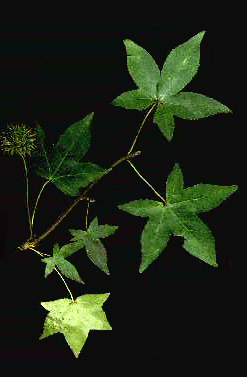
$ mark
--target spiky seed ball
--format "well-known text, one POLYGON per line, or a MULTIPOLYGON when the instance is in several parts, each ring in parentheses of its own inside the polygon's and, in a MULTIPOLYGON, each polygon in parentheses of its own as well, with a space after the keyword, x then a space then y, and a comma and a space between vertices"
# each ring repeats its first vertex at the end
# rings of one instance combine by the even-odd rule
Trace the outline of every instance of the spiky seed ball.
POLYGON ((24 157, 32 154, 32 153, 36 148, 36 135, 32 129, 27 127, 25 124, 14 124, 10 123, 12 124, 7 125, 7 130, 2 132, 2 134, 0 137, 0 145, 3 152, 12 155, 16 153, 21 155, 24 157))

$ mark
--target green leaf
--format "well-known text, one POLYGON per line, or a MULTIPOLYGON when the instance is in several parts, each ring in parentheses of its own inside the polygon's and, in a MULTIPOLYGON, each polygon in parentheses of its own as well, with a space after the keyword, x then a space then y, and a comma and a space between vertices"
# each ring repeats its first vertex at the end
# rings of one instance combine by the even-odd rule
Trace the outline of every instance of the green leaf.
POLYGON ((155 101, 156 100, 149 97, 151 96, 148 96, 144 93, 143 93, 141 89, 135 89, 137 90, 132 90, 121 94, 112 101, 112 105, 119 106, 126 109, 135 109, 140 110, 145 109, 151 106, 155 101))
MULTIPOLYGON (((51 181, 57 176, 62 175, 60 173, 66 165, 67 161, 75 160, 77 162, 81 162, 89 147, 91 135, 90 134, 90 128, 92 120, 94 113, 90 113, 90 114, 83 118, 83 119, 67 128, 63 135, 60 136, 57 142, 53 148, 52 155, 49 161, 46 153, 46 161, 43 161, 42 169, 40 169, 38 173, 42 176, 46 178, 51 181)), ((43 151, 43 155, 45 154, 44 137, 44 133, 39 126, 36 131, 39 140, 43 151)))
POLYGON ((217 266, 216 259, 215 242, 214 237, 210 229, 198 217, 199 212, 203 212, 208 211, 218 206, 239 188, 235 185, 229 186, 223 186, 207 184, 199 184, 195 186, 183 189, 183 180, 182 171, 176 163, 167 180, 166 194, 166 205, 162 202, 150 200, 138 200, 120 205, 119 208, 135 216, 149 217, 141 236, 141 249, 142 259, 139 271, 142 272, 156 259, 165 248, 169 239, 172 235, 184 237, 185 241, 183 245, 184 249, 192 255, 213 266, 217 266))
POLYGON ((82 161, 89 147, 91 138, 91 134, 90 129, 92 120, 94 113, 92 112, 81 120, 68 127, 64 133, 59 138, 53 150, 52 162, 53 170, 53 175, 55 176, 57 172, 60 172, 60 170, 67 159, 73 159, 77 161, 82 161))
POLYGON ((86 341, 90 330, 113 330, 110 325, 102 308, 104 303, 111 293, 106 293, 104 294, 88 294, 78 297, 73 301, 67 298, 46 302, 41 302, 41 305, 49 312, 45 319, 43 332, 39 339, 43 339, 56 333, 62 333, 76 358, 79 356, 80 352, 86 341))
POLYGON ((97 216, 90 224, 87 231, 69 229, 71 233, 74 237, 70 240, 75 242, 82 247, 85 247, 88 256, 91 261, 100 269, 104 272, 109 275, 109 270, 107 264, 107 253, 105 248, 103 244, 100 240, 100 238, 104 238, 114 233, 118 228, 118 226, 112 226, 107 224, 103 225, 98 225, 98 221, 97 216))
POLYGON ((44 177, 55 184, 65 195, 72 196, 79 196, 81 189, 87 187, 90 183, 108 173, 111 169, 104 169, 101 167, 90 162, 81 162, 87 151, 90 143, 90 127, 94 112, 85 117, 85 118, 69 127, 62 136, 61 135, 53 149, 52 155, 49 160, 44 141, 44 133, 38 125, 36 131, 40 146, 40 160, 38 174, 44 177))
POLYGON ((52 182, 65 194, 71 196, 78 196, 81 189, 87 187, 90 183, 108 173, 111 169, 104 169, 101 167, 90 162, 83 163, 77 162, 74 160, 65 160, 63 164, 62 168, 60 168, 60 175, 56 176, 57 177, 52 178, 52 182))
POLYGON ((165 101, 167 97, 174 95, 183 89, 192 79, 196 73, 199 67, 200 48, 200 44, 205 33, 205 31, 202 31, 190 39, 186 42, 178 46, 170 52, 164 63, 161 73, 161 77, 158 85, 157 96, 160 101, 165 101))
POLYGON ((80 277, 74 265, 64 259, 65 257, 70 255, 83 247, 77 243, 76 243, 69 245, 64 245, 60 250, 58 243, 56 243, 53 247, 53 256, 51 257, 41 259, 41 261, 47 264, 46 266, 45 273, 45 278, 54 270, 56 266, 57 266, 61 273, 65 276, 80 283, 84 283, 80 277))
POLYGON ((127 38, 124 42, 126 48, 127 54, 127 64, 129 72, 137 86, 142 89, 142 91, 150 96, 156 96, 156 88, 158 83, 160 79, 160 71, 156 63, 150 54, 144 49, 136 44, 132 41, 127 38))
POLYGON ((184 43, 178 46, 170 52, 165 61, 161 73, 154 60, 147 51, 130 40, 124 40, 127 53, 127 63, 128 69, 134 81, 139 88, 135 90, 122 93, 112 101, 113 105, 122 107, 128 109, 134 109, 141 110, 149 108, 152 104, 157 104, 157 108, 154 114, 153 122, 157 124, 162 134, 168 141, 172 141, 175 125, 174 116, 180 117, 184 119, 197 119, 220 113, 232 112, 228 107, 213 99, 197 93, 183 92, 179 93, 192 79, 198 71, 200 55, 200 44, 206 31, 202 31, 184 43))
POLYGON ((127 65, 129 73, 139 89, 134 91, 123 93, 112 102, 115 105, 127 108, 143 109, 150 106, 148 99, 152 100, 151 104, 156 101, 164 102, 169 97, 177 93, 185 87, 191 80, 197 72, 199 66, 200 44, 205 32, 205 31, 199 33, 181 45, 172 50, 165 61, 161 73, 158 66, 152 57, 145 49, 128 39, 124 41, 127 53, 127 65), (139 104, 139 97, 144 98, 146 102, 139 104))

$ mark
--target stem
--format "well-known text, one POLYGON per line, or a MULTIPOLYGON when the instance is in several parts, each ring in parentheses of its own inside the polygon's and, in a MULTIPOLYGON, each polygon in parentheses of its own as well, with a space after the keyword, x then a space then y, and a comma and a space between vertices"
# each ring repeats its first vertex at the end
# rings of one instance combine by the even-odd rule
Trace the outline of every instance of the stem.
POLYGON ((33 229, 33 225, 34 217, 37 206, 39 200, 42 192, 44 188, 50 181, 46 181, 43 185, 36 200, 35 206, 33 212, 32 218, 31 221, 31 225, 33 229))
POLYGON ((86 231, 88 227, 88 219, 89 207, 90 203, 96 202, 95 201, 94 199, 87 198, 88 202, 86 216, 85 223, 86 231))
POLYGON ((73 295, 72 294, 69 288, 68 287, 68 286, 63 277, 60 273, 56 267, 53 269, 56 270, 56 271, 59 275, 63 281, 71 297, 72 301, 74 301, 73 295))
POLYGON ((87 209, 85 223, 86 231, 88 227, 88 219, 89 205, 89 200, 87 204, 87 209))
POLYGON ((28 174, 26 162, 24 157, 21 153, 20 155, 22 158, 24 165, 25 172, 26 184, 26 203, 28 215, 29 226, 30 230, 30 240, 32 237, 32 225, 30 216, 29 201, 28 184, 28 179, 27 172, 28 174))
POLYGON ((162 201, 166 204, 166 200, 155 190, 152 186, 138 171, 132 163, 132 162, 128 160, 129 163, 141 179, 149 186, 162 201))
MULTIPOLYGON (((83 200, 87 199, 87 194, 90 189, 97 183, 100 181, 100 180, 105 174, 93 181, 83 193, 78 197, 72 203, 67 209, 67 210, 60 215, 57 219, 54 224, 49 227, 43 234, 36 239, 29 242, 29 240, 25 242, 22 246, 22 250, 26 250, 30 248, 30 247, 34 247, 49 234, 55 229, 55 228, 69 213, 81 200, 83 200)), ((129 153, 112 164, 109 168, 106 174, 108 173, 119 164, 123 161, 128 160, 140 154, 142 152, 138 151, 130 154, 129 153)))
POLYGON ((149 115, 152 111, 153 109, 156 105, 156 102, 149 110, 144 118, 138 131, 136 136, 128 153, 129 154, 131 153, 133 149, 135 144, 136 144, 137 139, 141 131, 141 130, 149 115))
MULTIPOLYGON (((56 271, 59 275, 63 281, 71 297, 72 301, 74 301, 73 295, 72 294, 69 288, 68 287, 68 286, 63 277, 60 273, 56 267, 54 267, 54 271, 55 269, 56 271)), ((38 254, 43 257, 44 255, 45 257, 45 255, 50 257, 50 255, 44 253, 38 252, 40 251, 33 249, 35 248, 30 247, 30 249, 34 251, 38 254)))
POLYGON ((42 253, 35 249, 31 247, 29 248, 34 251, 38 254, 43 257, 44 256, 49 256, 50 258, 50 255, 48 254, 42 253))

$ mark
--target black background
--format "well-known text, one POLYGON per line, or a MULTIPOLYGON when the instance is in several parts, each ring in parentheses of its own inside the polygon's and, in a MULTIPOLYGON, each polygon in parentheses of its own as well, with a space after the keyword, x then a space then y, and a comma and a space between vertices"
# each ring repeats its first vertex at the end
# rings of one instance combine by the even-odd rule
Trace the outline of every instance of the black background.
MULTIPOLYGON (((227 364, 235 346, 237 314, 241 317, 240 281, 243 272, 239 263, 245 244, 242 239, 240 198, 243 149, 241 114, 241 57, 238 44, 239 36, 228 29, 227 23, 217 29, 202 23, 197 27, 163 22, 157 23, 86 22, 78 23, 14 23, 1 24, 1 111, 0 128, 4 129, 8 123, 25 123, 32 128, 37 121, 45 132, 47 142, 51 144, 72 124, 94 111, 91 146, 86 157, 105 168, 127 153, 145 113, 111 106, 111 101, 121 93, 136 88, 126 68, 126 56, 123 39, 128 38, 143 47, 153 56, 160 68, 169 52, 202 30, 206 30, 201 46, 200 65, 197 75, 183 90, 200 93, 218 100, 233 111, 229 114, 221 114, 195 121, 176 118, 174 137, 169 144, 151 120, 146 122, 135 147, 143 152, 132 161, 140 172, 160 193, 164 192, 166 179, 175 162, 179 163, 184 176, 185 188, 200 183, 227 185, 239 184, 239 190, 219 207, 209 212, 200 214, 200 218, 209 226, 215 236, 218 268, 211 267, 191 256, 182 248, 183 238, 173 237, 160 257, 141 274, 137 271, 140 261, 140 236, 146 220, 129 215, 117 209, 118 204, 141 198, 157 199, 154 193, 135 173, 127 162, 122 163, 95 186, 89 194, 97 201, 90 206, 89 219, 98 216, 99 224, 119 225, 118 231, 104 241, 108 254, 108 263, 111 275, 107 276, 90 262, 82 250, 69 259, 77 268, 86 285, 66 280, 75 297, 85 293, 112 293, 103 306, 113 331, 91 331, 78 359, 75 359, 63 336, 59 334, 38 341, 47 312, 39 303, 68 296, 62 281, 55 272, 44 280, 44 266, 38 255, 28 252, 17 252, 16 248, 29 237, 28 230, 23 166, 20 157, 0 155, 0 210, 2 225, 1 291, 3 336, 2 343, 3 354, 21 357, 23 367, 27 360, 36 360, 36 366, 42 366, 44 360, 54 360, 62 366, 78 365, 87 367, 99 364, 107 370, 114 360, 123 365, 133 358, 137 361, 162 360, 169 363, 172 358, 185 356, 189 365, 197 357, 220 360, 219 353, 224 350, 223 362, 227 364)), ((45 189, 39 202, 33 231, 39 236, 72 201, 50 183, 45 189)), ((70 241, 69 229, 83 229, 85 225, 86 204, 82 201, 40 245, 40 250, 49 254, 55 241, 62 245, 70 241)), ((30 196, 35 200, 43 182, 42 178, 30 171, 30 196)))

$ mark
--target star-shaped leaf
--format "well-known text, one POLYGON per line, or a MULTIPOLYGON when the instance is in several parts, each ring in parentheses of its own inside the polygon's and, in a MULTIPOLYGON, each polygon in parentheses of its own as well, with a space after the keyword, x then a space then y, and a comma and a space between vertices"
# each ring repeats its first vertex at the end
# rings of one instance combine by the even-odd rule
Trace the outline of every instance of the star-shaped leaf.
POLYGON ((90 330, 111 330, 111 327, 102 308, 104 303, 111 293, 106 293, 104 294, 88 294, 77 297, 73 302, 71 299, 65 298, 47 302, 41 302, 41 304, 49 313, 46 318, 44 324, 43 332, 39 339, 43 339, 56 333, 62 333, 75 356, 78 357, 82 348, 86 341, 90 330))
POLYGON ((192 79, 198 71, 200 54, 200 44, 206 31, 202 31, 184 43, 178 46, 170 52, 165 61, 161 72, 156 63, 150 54, 144 49, 130 40, 124 40, 127 53, 127 64, 128 70, 138 89, 132 90, 121 94, 111 102, 113 105, 122 107, 128 109, 136 109, 141 110, 149 108, 153 104, 157 105, 153 120, 158 126, 162 134, 166 137, 169 142, 172 139, 174 130, 174 116, 180 117, 184 119, 197 119, 206 117, 213 114, 231 112, 230 109, 219 102, 213 99, 197 93, 185 92, 179 93, 192 79))
POLYGON ((84 283, 80 277, 74 265, 65 259, 65 258, 81 248, 80 245, 75 244, 77 243, 65 245, 60 249, 58 243, 56 243, 53 248, 53 255, 52 257, 44 258, 40 261, 46 263, 45 276, 45 278, 53 271, 55 267, 59 267, 58 268, 62 274, 68 278, 69 278, 81 283, 84 283))
POLYGON ((96 216, 88 228, 87 231, 77 230, 70 229, 70 233, 75 237, 70 240, 77 245, 74 247, 80 246, 80 248, 86 248, 86 251, 89 258, 96 266, 109 275, 109 270, 107 264, 107 253, 105 248, 103 244, 100 239, 107 237, 115 232, 118 228, 118 226, 112 226, 107 224, 103 225, 98 225, 98 220, 96 216))
POLYGON ((216 260, 215 243, 214 237, 211 231, 206 224, 202 222, 198 216, 199 212, 203 212, 208 211, 218 206, 238 188, 236 185, 228 186, 223 186, 201 183, 185 189, 183 187, 183 176, 178 164, 176 164, 168 177, 166 187, 166 204, 160 201, 148 200, 137 200, 120 205, 119 208, 135 216, 149 217, 141 236, 141 249, 142 259, 139 271, 142 272, 160 255, 167 245, 167 243, 172 235, 184 237, 185 241, 183 245, 186 251, 192 255, 213 266, 217 266, 216 260))
POLYGON ((90 128, 94 113, 91 113, 83 119, 67 128, 65 132, 61 135, 49 155, 44 142, 44 132, 39 125, 36 128, 36 132, 38 140, 40 146, 39 151, 39 168, 37 173, 49 181, 54 183, 64 194, 71 196, 79 196, 81 188, 85 188, 94 180, 109 172, 109 169, 104 169, 97 165, 90 162, 82 162, 82 160, 86 154, 90 144, 91 137, 90 128))

